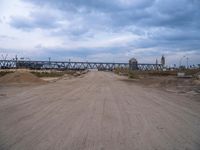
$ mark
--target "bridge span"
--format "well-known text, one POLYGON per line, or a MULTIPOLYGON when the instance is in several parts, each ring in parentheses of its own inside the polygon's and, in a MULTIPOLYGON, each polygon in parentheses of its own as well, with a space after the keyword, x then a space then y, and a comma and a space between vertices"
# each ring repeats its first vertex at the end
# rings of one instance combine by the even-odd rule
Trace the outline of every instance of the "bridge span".
MULTIPOLYGON (((67 70, 80 70, 89 69, 108 70, 113 70, 117 68, 129 68, 129 63, 115 63, 109 62, 111 63, 99 62, 80 62, 62 61, 31 61, 17 60, 19 61, 13 60, 0 60, 0 68, 3 69, 14 69, 18 68, 37 69, 48 69, 67 70)), ((161 70, 163 67, 163 65, 159 64, 137 64, 137 70, 161 70)))

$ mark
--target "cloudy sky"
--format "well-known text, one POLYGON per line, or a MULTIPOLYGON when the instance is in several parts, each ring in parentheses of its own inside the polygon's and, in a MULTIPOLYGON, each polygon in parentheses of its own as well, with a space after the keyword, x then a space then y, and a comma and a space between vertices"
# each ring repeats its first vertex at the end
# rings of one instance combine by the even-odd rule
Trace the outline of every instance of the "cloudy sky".
MULTIPOLYGON (((47 60, 49 56, 53 60, 62 60, 91 61, 116 62, 127 62, 129 58, 136 57, 140 63, 155 63, 156 58, 160 60, 161 55, 166 55, 166 60, 168 65, 175 64, 179 64, 180 59, 184 56, 188 57, 190 65, 200 63, 200 0, 0 0, 0 54, 8 54, 9 58, 13 57, 17 54, 20 57, 26 57, 36 61, 40 59, 47 60)), ((186 63, 186 58, 184 58, 182 63, 186 63)))

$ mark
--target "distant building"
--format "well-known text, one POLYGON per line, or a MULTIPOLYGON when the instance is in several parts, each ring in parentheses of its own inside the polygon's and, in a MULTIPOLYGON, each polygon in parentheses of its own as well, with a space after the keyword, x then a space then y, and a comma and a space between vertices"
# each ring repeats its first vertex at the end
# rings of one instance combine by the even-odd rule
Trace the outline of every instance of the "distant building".
POLYGON ((138 68, 138 63, 136 59, 135 58, 131 58, 129 61, 129 69, 132 70, 137 70, 138 68))
POLYGON ((156 65, 158 65, 158 60, 156 58, 156 65))
POLYGON ((162 55, 161 59, 161 63, 164 67, 165 63, 165 59, 164 55, 162 55))

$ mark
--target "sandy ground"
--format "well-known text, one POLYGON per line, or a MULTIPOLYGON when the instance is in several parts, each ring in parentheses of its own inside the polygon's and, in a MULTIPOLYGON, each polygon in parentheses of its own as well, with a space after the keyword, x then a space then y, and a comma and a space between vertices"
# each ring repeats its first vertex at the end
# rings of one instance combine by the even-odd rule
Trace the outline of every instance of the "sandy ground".
POLYGON ((176 93, 170 93, 152 88, 146 88, 133 83, 123 81, 121 77, 109 72, 90 72, 81 78, 63 79, 47 84, 25 88, 23 87, 8 87, 0 86, 0 150, 7 150, 11 149, 20 150, 186 150, 200 150, 200 102, 176 93))

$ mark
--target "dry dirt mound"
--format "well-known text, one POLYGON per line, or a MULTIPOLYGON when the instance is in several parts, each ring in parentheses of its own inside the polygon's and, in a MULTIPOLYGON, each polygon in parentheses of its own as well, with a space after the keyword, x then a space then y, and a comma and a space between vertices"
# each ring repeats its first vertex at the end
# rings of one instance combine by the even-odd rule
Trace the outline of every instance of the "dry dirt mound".
POLYGON ((27 72, 13 72, 15 73, 10 73, 0 78, 0 83, 9 83, 7 84, 12 83, 35 83, 33 84, 41 83, 45 83, 45 81, 37 77, 31 73, 27 72))

